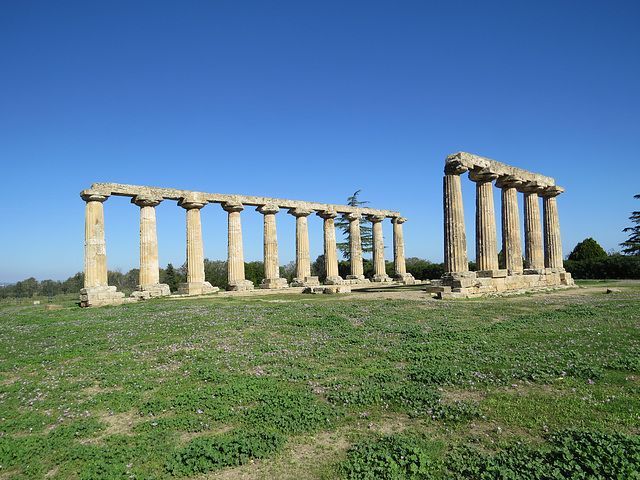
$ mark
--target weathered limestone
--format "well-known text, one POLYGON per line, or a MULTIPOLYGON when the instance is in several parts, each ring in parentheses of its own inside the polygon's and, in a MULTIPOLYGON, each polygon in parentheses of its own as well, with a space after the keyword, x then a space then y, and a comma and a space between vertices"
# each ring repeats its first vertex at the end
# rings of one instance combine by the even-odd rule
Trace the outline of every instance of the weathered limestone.
POLYGON ((502 218, 502 233, 503 251, 505 262, 505 267, 510 275, 518 275, 523 273, 522 245, 521 241, 518 202, 517 192, 516 187, 521 185, 522 181, 512 176, 502 176, 496 180, 496 186, 501 188, 502 218))
POLYGON ((338 214, 332 210, 323 210, 316 213, 323 219, 324 247, 326 278, 325 283, 331 285, 339 285, 343 284, 343 280, 338 273, 338 262, 334 219, 338 214))
POLYGON ((562 257, 556 200, 556 196, 565 190, 556 186, 553 179, 463 152, 459 152, 446 158, 444 187, 445 247, 445 273, 441 279, 433 280, 426 291, 437 294, 442 298, 459 298, 510 291, 522 291, 574 285, 571 276, 562 269, 562 257), (468 170, 471 181, 476 181, 476 230, 477 272, 467 272, 467 259, 460 175, 468 170), (506 269, 498 269, 495 215, 491 182, 495 179, 498 187, 502 189, 502 232, 506 269), (523 269, 517 194, 518 190, 524 193, 525 241, 526 268, 523 269), (544 250, 542 236, 538 195, 544 198, 545 233, 544 250))
POLYGON ((245 277, 241 223, 240 213, 245 207, 239 202, 229 201, 222 204, 222 208, 228 212, 228 283, 227 290, 234 291, 254 290, 253 282, 245 279, 245 277))
POLYGON ((200 210, 207 202, 194 197, 181 199, 177 204, 186 210, 187 275, 187 282, 179 284, 178 291, 179 294, 190 295, 197 295, 215 292, 219 290, 218 287, 213 287, 210 283, 205 281, 204 266, 204 259, 200 210))
POLYGON ((393 281, 386 272, 386 266, 384 252, 382 222, 386 217, 379 215, 370 215, 366 218, 372 223, 373 243, 373 253, 374 273, 373 282, 383 282, 385 283, 393 281))
POLYGON ((115 286, 108 286, 107 277, 106 244, 105 238, 103 202, 107 200, 108 195, 101 195, 85 189, 80 195, 86 203, 85 212, 85 272, 84 287, 80 292, 81 306, 85 307, 107 305, 117 305, 122 303, 124 295, 122 292, 117 292, 115 286))
POLYGON ((544 259, 543 242, 541 220, 538 196, 538 192, 541 188, 536 182, 528 182, 518 187, 518 190, 524 194, 524 217, 525 239, 525 274, 539 274, 544 273, 544 259))
POLYGON ((264 261, 265 277, 260 286, 261 289, 274 289, 287 287, 287 280, 279 277, 279 267, 277 238, 276 221, 275 214, 279 212, 279 207, 273 204, 266 204, 268 205, 259 206, 256 210, 264 215, 264 261))
POLYGON ((350 275, 347 275, 347 280, 359 283, 366 283, 370 281, 364 277, 360 224, 361 214, 349 213, 342 216, 349 221, 349 236, 350 258, 350 275))
POLYGON ((166 296, 170 295, 170 289, 168 285, 159 283, 159 266, 158 251, 155 208, 163 200, 157 198, 141 196, 132 197, 132 203, 140 207, 140 264, 139 283, 136 287, 136 289, 130 296, 138 299, 146 299, 154 297, 166 296))
POLYGON ((312 212, 312 209, 296 208, 291 208, 288 213, 296 217, 296 276, 292 281, 291 286, 296 287, 314 286, 319 284, 319 280, 317 276, 311 276, 310 267, 310 261, 309 242, 307 218, 312 212))
POLYGON ((407 272, 406 268, 404 246, 404 240, 402 224, 408 220, 404 217, 395 217, 391 219, 393 227, 394 266, 394 280, 402 283, 408 285, 416 283, 415 279, 412 274, 407 272))
POLYGON ((552 186, 544 189, 540 194, 543 198, 544 237, 544 260, 546 269, 550 269, 554 272, 564 272, 559 222, 556 197, 565 191, 562 187, 552 186))

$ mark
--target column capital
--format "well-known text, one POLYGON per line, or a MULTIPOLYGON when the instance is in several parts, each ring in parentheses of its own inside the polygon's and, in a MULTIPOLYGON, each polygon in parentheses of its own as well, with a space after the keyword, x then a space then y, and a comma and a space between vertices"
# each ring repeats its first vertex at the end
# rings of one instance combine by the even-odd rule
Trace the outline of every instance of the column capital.
POLYGON ((370 222, 375 223, 381 222, 385 220, 386 216, 382 215, 367 215, 366 217, 370 222))
POLYGON ((80 194, 81 198, 86 202, 95 201, 99 202, 103 202, 107 200, 109 197, 109 195, 102 194, 91 190, 84 190, 80 192, 80 194))
POLYGON ((314 211, 312 210, 299 207, 294 207, 296 208, 289 208, 288 213, 296 217, 305 217, 309 215, 314 211))
POLYGON ((233 201, 222 202, 221 206, 224 210, 230 213, 234 212, 238 212, 243 211, 244 207, 241 202, 233 201))
POLYGON ((504 175, 497 178, 496 183, 496 187, 501 188, 509 188, 518 187, 524 183, 525 181, 513 175, 504 175))
POLYGON ((178 206, 179 206, 187 210, 194 209, 200 209, 204 207, 208 203, 207 201, 191 198, 181 198, 178 202, 178 206))
POLYGON ((327 219, 331 219, 336 218, 338 214, 335 211, 331 210, 321 210, 323 211, 318 211, 316 214, 320 217, 326 220, 327 219))
POLYGON ((401 224, 407 221, 408 219, 405 217, 394 217, 390 220, 394 224, 401 224))
POLYGON ((460 175, 468 171, 468 167, 457 161, 453 161, 451 162, 447 162, 445 166, 444 173, 447 175, 460 175))
POLYGON ((266 205, 261 205, 256 208, 256 211, 263 214, 275 214, 279 212, 280 208, 275 204, 264 204, 266 205))
POLYGON ((491 171, 487 168, 476 168, 469 171, 469 179, 472 181, 482 183, 486 182, 490 182, 498 178, 499 174, 491 171))
POLYGON ((531 182, 526 182, 516 187, 519 192, 524 193, 539 193, 543 190, 544 186, 534 181, 529 181, 531 182))
POLYGON ((144 207, 148 206, 155 207, 160 204, 163 200, 162 198, 156 197, 137 195, 131 199, 131 203, 132 203, 140 207, 144 207))
POLYGON ((350 222, 357 220, 360 220, 362 217, 362 215, 358 213, 345 213, 342 215, 344 219, 348 220, 350 222))
POLYGON ((555 197, 559 195, 565 191, 565 189, 561 187, 553 185, 547 187, 543 189, 539 192, 539 196, 544 197, 555 197))

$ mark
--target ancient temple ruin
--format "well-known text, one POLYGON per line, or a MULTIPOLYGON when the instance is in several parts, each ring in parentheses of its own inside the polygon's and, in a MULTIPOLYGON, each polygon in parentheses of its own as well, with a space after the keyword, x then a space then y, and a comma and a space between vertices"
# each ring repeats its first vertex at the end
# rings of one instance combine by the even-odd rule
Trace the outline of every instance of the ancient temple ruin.
POLYGON ((169 286, 160 283, 155 207, 165 200, 177 201, 177 205, 186 210, 187 281, 179 286, 179 294, 193 295, 211 293, 219 290, 205 281, 203 248, 200 209, 217 202, 228 215, 228 289, 236 291, 253 290, 253 282, 245 279, 241 219, 241 213, 246 206, 254 206, 264 217, 264 259, 265 279, 259 287, 265 289, 288 288, 287 281, 279 276, 279 268, 276 223, 275 216, 283 208, 296 218, 296 274, 291 287, 312 287, 319 284, 317 277, 311 275, 307 217, 313 213, 323 219, 324 249, 327 285, 345 285, 369 282, 364 276, 359 221, 364 214, 373 225, 374 282, 399 282, 412 285, 415 281, 410 273, 406 273, 402 224, 407 220, 399 212, 368 208, 239 195, 230 195, 110 183, 94 183, 90 188, 79 193, 86 204, 85 227, 85 282, 81 294, 81 307, 124 303, 124 294, 107 284, 107 266, 103 203, 111 196, 131 197, 131 202, 140 208, 140 270, 139 283, 132 295, 133 300, 170 295, 169 286), (345 280, 339 276, 334 219, 341 214, 349 221, 351 256, 351 273, 345 280), (394 279, 386 275, 382 223, 387 217, 391 220, 393 227, 394 279))
POLYGON ((565 190, 556 185, 554 179, 471 154, 460 152, 446 158, 444 173, 444 261, 445 272, 441 280, 433 280, 427 290, 443 298, 463 298, 495 292, 518 290, 533 290, 541 288, 574 285, 571 276, 563 267, 563 263, 557 204, 557 197, 565 190), (466 172, 476 186, 476 234, 475 238, 477 271, 469 271, 461 182, 461 175, 466 172), (493 180, 501 191, 502 243, 505 261, 504 268, 499 268, 495 212, 493 197, 493 180), (518 191, 524 195, 524 263, 520 231, 520 219, 518 209, 518 191), (543 199, 543 220, 540 214, 539 197, 543 199))

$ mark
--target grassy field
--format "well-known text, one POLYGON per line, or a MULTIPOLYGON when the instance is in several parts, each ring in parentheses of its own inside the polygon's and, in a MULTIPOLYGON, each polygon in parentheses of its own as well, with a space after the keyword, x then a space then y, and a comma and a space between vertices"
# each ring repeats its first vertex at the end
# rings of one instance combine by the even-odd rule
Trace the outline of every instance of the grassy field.
POLYGON ((239 297, 215 296, 186 300, 164 299, 129 305, 82 310, 68 301, 60 311, 44 311, 44 305, 0 306, 0 479, 45 478, 55 479, 172 478, 324 479, 465 478, 640 478, 640 282, 589 282, 571 290, 512 297, 439 302, 422 295, 352 293, 347 296, 286 294, 239 297), (621 292, 604 293, 612 285, 621 292))

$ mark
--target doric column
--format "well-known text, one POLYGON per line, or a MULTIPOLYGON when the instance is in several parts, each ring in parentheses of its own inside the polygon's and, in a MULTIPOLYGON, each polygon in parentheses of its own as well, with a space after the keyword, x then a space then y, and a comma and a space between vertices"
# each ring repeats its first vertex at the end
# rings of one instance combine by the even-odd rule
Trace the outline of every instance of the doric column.
MULTIPOLYGON (((498 271, 498 261, 497 240, 494 203, 493 198, 493 186, 491 182, 496 179, 499 175, 484 169, 474 169, 469 172, 469 178, 476 183, 476 259, 478 272, 490 272, 498 271)), ((486 276, 489 274, 485 273, 482 276, 486 276)))
POLYGON ((383 215, 368 215, 367 219, 372 222, 373 250, 374 273, 373 280, 375 282, 390 282, 391 278, 387 275, 384 254, 384 246, 382 226, 382 222, 386 217, 383 215))
POLYGON ((85 214, 85 269, 84 288, 80 291, 81 307, 87 307, 122 303, 124 294, 116 291, 116 286, 108 286, 107 279, 107 268, 103 202, 107 200, 108 195, 98 194, 89 190, 84 190, 79 194, 86 203, 85 214))
POLYGON ((468 272, 468 261, 463 204, 460 175, 467 171, 467 167, 460 165, 447 165, 445 168, 445 174, 443 184, 444 228, 444 238, 445 242, 444 257, 444 266, 445 274, 464 272, 468 272))
POLYGON ((505 261, 505 267, 510 275, 521 275, 523 271, 522 249, 518 203, 518 196, 516 187, 522 185, 523 181, 513 176, 509 175, 498 178, 495 185, 501 189, 502 217, 502 233, 503 253, 505 261))
POLYGON ((525 274, 538 274, 543 272, 544 268, 544 256, 542 230, 538 194, 540 187, 536 182, 528 182, 516 188, 524 194, 524 223, 525 245, 525 274))
POLYGON ((342 284, 343 280, 338 273, 338 263, 335 230, 334 219, 337 215, 336 211, 328 210, 324 210, 316 213, 324 220, 323 226, 324 238, 324 249, 325 261, 326 277, 325 284, 342 284))
POLYGON ((399 281, 405 284, 412 284, 416 282, 412 274, 406 272, 404 245, 403 230, 402 224, 408 220, 404 217, 395 217, 391 219, 393 227, 394 266, 394 280, 399 281))
POLYGON ((366 281, 363 271, 363 262, 360 224, 361 214, 355 213, 347 213, 342 216, 349 221, 349 237, 350 259, 350 269, 351 273, 347 277, 348 280, 366 281))
POLYGON ((180 294, 197 295, 217 291, 219 287, 212 287, 210 283, 205 281, 203 244, 202 235, 200 209, 208 202, 193 198, 183 198, 177 204, 186 210, 186 232, 187 254, 187 282, 179 284, 178 293, 180 294))
POLYGON ((159 283, 159 264, 157 239, 155 207, 161 203, 162 198, 157 198, 141 196, 137 196, 132 198, 131 202, 140 207, 140 262, 139 283, 131 296, 140 299, 170 295, 170 289, 168 285, 159 283))
POLYGON ((550 186, 542 190, 540 194, 543 198, 544 237, 544 257, 545 267, 555 272, 564 272, 560 230, 556 196, 564 192, 563 188, 556 186, 550 186))
POLYGON ((292 208, 287 212, 296 218, 296 276, 291 283, 292 287, 312 286, 320 284, 317 276, 311 276, 310 267, 310 253, 307 216, 311 214, 312 210, 298 207, 292 208))
POLYGON ((240 212, 245 208, 240 202, 231 201, 222 203, 222 208, 228 212, 228 285, 227 289, 232 291, 253 290, 254 286, 252 281, 245 279, 245 274, 243 252, 242 234, 240 212))
POLYGON ((279 207, 274 204, 268 204, 257 207, 256 210, 264 215, 264 263, 265 279, 260 283, 260 288, 267 289, 283 288, 287 286, 287 280, 279 277, 279 264, 277 238, 276 221, 275 214, 279 212, 279 207))

